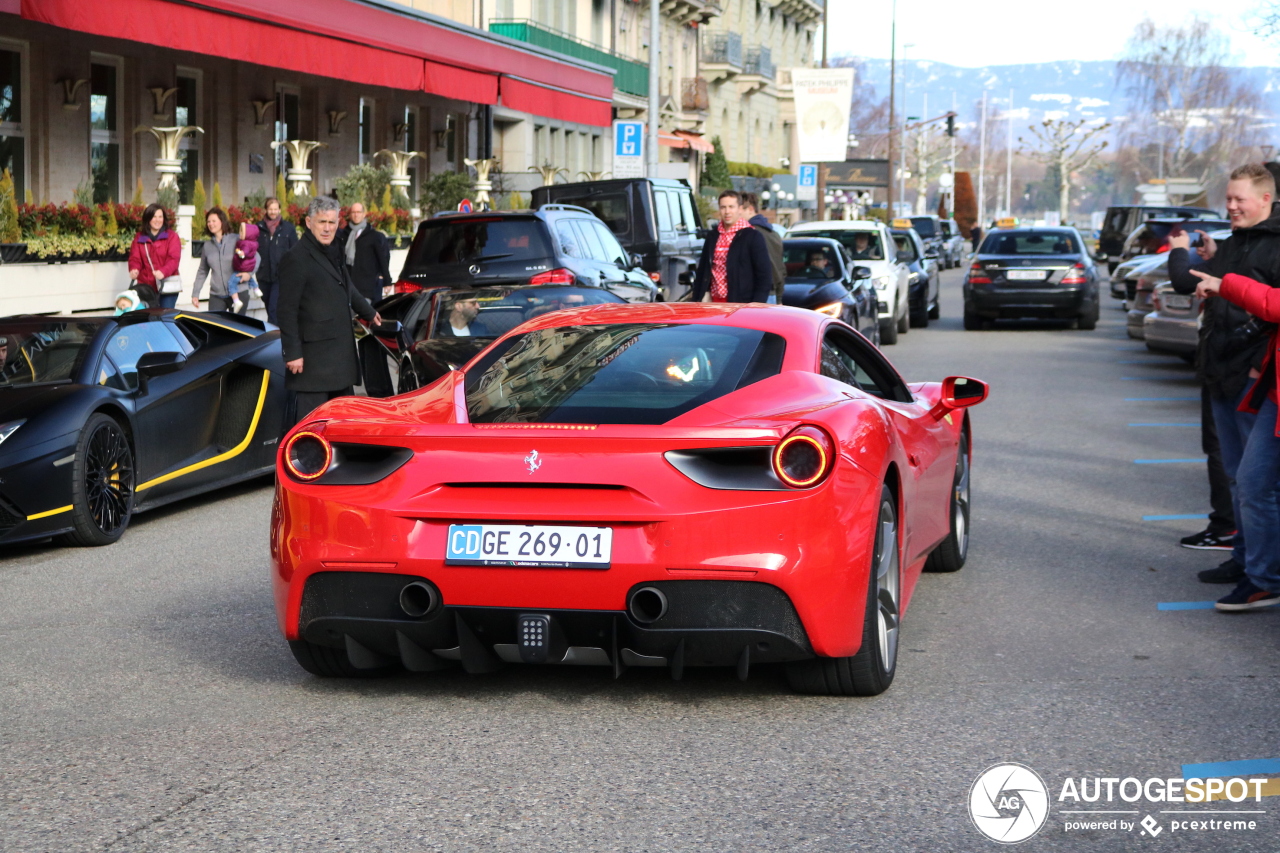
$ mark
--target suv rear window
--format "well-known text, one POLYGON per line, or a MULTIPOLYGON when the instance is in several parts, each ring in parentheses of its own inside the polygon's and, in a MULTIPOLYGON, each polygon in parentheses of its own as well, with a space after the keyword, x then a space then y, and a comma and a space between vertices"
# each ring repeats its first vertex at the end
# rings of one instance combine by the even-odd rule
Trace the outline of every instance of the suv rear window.
POLYGON ((1080 254, 1080 248, 1073 234, 1064 231, 1052 232, 997 233, 989 235, 983 242, 978 254, 1007 255, 1037 255, 1080 254))
POLYGON ((781 371, 786 340, 775 334, 755 330, 696 324, 632 324, 546 328, 505 339, 466 372, 465 388, 468 413, 471 423, 539 423, 662 424, 706 403, 781 371))
POLYGON ((614 234, 623 235, 629 233, 630 228, 628 200, 624 189, 617 192, 592 194, 584 197, 574 197, 566 195, 555 195, 550 203, 580 206, 590 211, 598 218, 603 221, 614 234))
POLYGON ((855 260, 884 260, 884 254, 879 232, 847 229, 815 230, 806 229, 794 232, 789 237, 800 238, 828 238, 838 240, 851 254, 855 260))
POLYGON ((424 223, 406 261, 405 269, 458 265, 487 261, 533 261, 544 262, 554 254, 539 220, 533 217, 488 217, 472 219, 441 218, 424 223))

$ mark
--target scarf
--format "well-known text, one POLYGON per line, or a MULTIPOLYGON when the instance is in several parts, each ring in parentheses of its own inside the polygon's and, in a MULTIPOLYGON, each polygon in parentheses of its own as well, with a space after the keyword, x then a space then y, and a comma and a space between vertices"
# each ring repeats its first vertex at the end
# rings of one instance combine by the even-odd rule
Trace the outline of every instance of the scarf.
POLYGON ((341 275, 343 271, 343 248, 338 242, 336 238, 327 246, 323 244, 308 230, 302 239, 310 241, 341 275))
POLYGON ((737 233, 752 226, 746 218, 741 218, 731 226, 720 226, 719 235, 713 253, 711 280, 711 297, 713 302, 727 302, 727 256, 732 242, 737 233))
POLYGON ((350 229, 347 238, 345 252, 346 262, 348 266, 354 266, 356 255, 356 245, 359 238, 368 225, 368 220, 366 219, 359 224, 350 223, 350 229))
POLYGON ((278 217, 274 219, 270 218, 264 218, 263 223, 272 237, 283 218, 278 217))

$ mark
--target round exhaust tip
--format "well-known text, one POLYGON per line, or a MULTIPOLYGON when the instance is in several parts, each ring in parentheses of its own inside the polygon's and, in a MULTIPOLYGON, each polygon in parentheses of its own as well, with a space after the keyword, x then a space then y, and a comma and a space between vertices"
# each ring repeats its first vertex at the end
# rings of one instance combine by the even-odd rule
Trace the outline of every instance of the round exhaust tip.
POLYGON ((434 586, 424 581, 416 581, 406 585, 400 592, 399 603, 403 612, 411 618, 420 618, 434 611, 440 603, 440 595, 434 586))
POLYGON ((654 587, 643 587, 632 594, 628 608, 631 616, 638 622, 646 625, 655 622, 664 616, 668 608, 668 601, 666 595, 660 590, 654 587))

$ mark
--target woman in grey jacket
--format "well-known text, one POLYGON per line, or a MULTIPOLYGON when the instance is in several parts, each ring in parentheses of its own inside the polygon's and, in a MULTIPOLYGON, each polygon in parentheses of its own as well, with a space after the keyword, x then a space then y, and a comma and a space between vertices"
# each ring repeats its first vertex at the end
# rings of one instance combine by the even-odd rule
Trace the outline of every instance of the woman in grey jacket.
MULTIPOLYGON (((201 293, 205 279, 209 277, 210 287, 208 311, 230 311, 233 304, 231 295, 232 291, 228 285, 235 273, 233 267, 238 236, 230 230, 226 213, 220 207, 212 207, 206 215, 206 227, 211 237, 204 241, 199 268, 195 277, 191 304, 199 311, 201 293)), ((248 308, 249 296, 247 290, 243 296, 238 314, 244 314, 248 308)))

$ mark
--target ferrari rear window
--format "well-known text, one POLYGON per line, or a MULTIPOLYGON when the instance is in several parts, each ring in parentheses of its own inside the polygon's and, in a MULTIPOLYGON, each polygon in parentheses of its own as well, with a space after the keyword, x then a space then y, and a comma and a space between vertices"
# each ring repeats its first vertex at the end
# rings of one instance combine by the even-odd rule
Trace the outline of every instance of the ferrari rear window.
POLYGON ((67 381, 74 377, 91 342, 99 329, 98 325, 70 322, 52 322, 48 323, 17 323, 0 325, 0 387, 67 381))
POLYGON ((785 346, 783 337, 756 330, 695 324, 618 324, 548 328, 507 338, 467 371, 465 387, 469 420, 474 423, 539 423, 662 424, 721 396, 780 372, 785 346))

